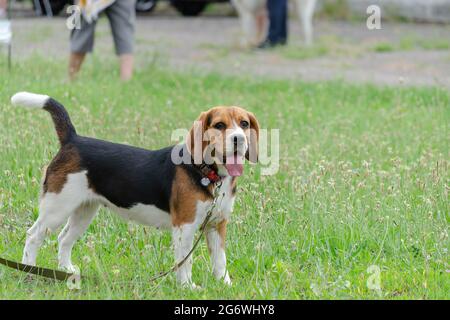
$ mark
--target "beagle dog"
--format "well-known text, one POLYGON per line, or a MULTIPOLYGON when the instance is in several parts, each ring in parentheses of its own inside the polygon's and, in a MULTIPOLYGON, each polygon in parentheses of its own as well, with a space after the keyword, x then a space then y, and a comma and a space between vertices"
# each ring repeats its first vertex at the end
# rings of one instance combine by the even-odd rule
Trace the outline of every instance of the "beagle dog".
MULTIPOLYGON (((238 13, 241 23, 243 33, 242 46, 254 46, 259 44, 263 39, 266 28, 266 20, 265 13, 267 4, 267 0, 231 0, 238 13)), ((316 0, 295 0, 296 9, 302 25, 305 42, 306 45, 311 45, 313 41, 313 17, 316 4, 316 0)))
MULTIPOLYGON (((225 242, 226 228, 232 211, 236 193, 236 180, 243 172, 243 163, 246 157, 250 162, 257 162, 259 124, 254 115, 239 107, 216 107, 202 113, 188 134, 186 143, 152 151, 78 135, 64 106, 48 96, 23 92, 19 92, 11 98, 12 104, 32 108, 41 108, 49 112, 53 120, 61 147, 47 168, 43 180, 38 219, 28 231, 22 263, 35 266, 38 249, 43 242, 47 230, 53 231, 68 221, 58 237, 59 247, 58 258, 59 268, 71 272, 76 271, 71 261, 71 252, 74 244, 86 230, 96 214, 100 205, 106 206, 124 218, 143 224, 171 230, 176 262, 183 260, 192 248, 195 232, 203 222, 216 194, 220 195, 205 233, 210 254, 214 276, 228 284, 232 284, 226 266, 225 242)), ((179 283, 195 287, 191 279, 192 261, 192 256, 177 271, 177 279, 179 283)))

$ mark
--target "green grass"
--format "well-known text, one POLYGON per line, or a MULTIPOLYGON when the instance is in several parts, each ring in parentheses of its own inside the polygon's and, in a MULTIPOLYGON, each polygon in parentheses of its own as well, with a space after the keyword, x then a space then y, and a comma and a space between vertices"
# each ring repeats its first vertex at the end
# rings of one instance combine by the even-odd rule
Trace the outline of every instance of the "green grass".
POLYGON ((377 52, 390 52, 395 51, 395 48, 393 44, 386 42, 379 42, 381 43, 377 43, 373 48, 374 51, 377 52))
MULTIPOLYGON (((281 46, 271 49, 270 53, 282 58, 293 60, 305 60, 321 58, 339 58, 346 57, 357 58, 372 52, 379 53, 385 53, 405 51, 442 51, 450 49, 450 40, 433 37, 427 38, 410 34, 411 35, 404 35, 399 38, 394 40, 376 39, 375 40, 365 39, 368 41, 347 39, 334 35, 322 35, 314 39, 314 43, 310 46, 289 43, 285 46, 281 46)), ((254 50, 250 50, 244 49, 237 44, 229 45, 219 45, 208 43, 202 43, 197 46, 197 49, 205 51, 204 60, 217 61, 227 58, 231 58, 232 53, 234 58, 241 57, 245 55, 252 55, 254 50), (241 55, 235 55, 237 51, 241 55)))
MULTIPOLYGON (((338 82, 310 83, 227 77, 218 74, 180 73, 164 69, 147 68, 139 71, 133 81, 123 84, 118 81, 114 63, 102 60, 94 70, 91 59, 77 82, 68 84, 65 75, 65 61, 50 61, 36 57, 32 60, 16 64, 11 75, 0 64, 0 256, 20 260, 25 232, 37 217, 41 170, 58 150, 58 144, 49 115, 43 112, 11 108, 9 97, 20 89, 49 94, 66 105, 79 133, 147 148, 157 148, 169 145, 171 132, 177 128, 188 128, 201 111, 215 105, 241 105, 255 113, 263 128, 280 128, 280 170, 275 176, 259 176, 259 166, 247 166, 244 177, 239 181, 238 197, 228 233, 227 251, 233 287, 226 287, 212 278, 206 246, 202 245, 194 255, 193 280, 204 288, 193 291, 177 287, 173 274, 158 283, 149 283, 149 277, 173 264, 169 233, 126 223, 103 209, 74 249, 73 260, 85 273, 99 280, 84 280, 80 290, 69 290, 66 284, 35 278, 29 279, 23 274, 0 266, 0 299, 186 299, 190 298, 233 299, 328 299, 332 298, 377 299, 423 299, 450 298, 448 247, 449 205, 449 149, 450 97, 448 92, 435 88, 383 88, 366 85, 353 86, 338 82), (370 290, 367 285, 370 275, 367 270, 372 264, 381 268, 381 292, 370 290)), ((46 240, 38 258, 39 266, 57 267, 56 234, 46 240)))
POLYGON ((371 49, 376 52, 387 52, 400 51, 423 50, 446 50, 450 49, 450 42, 446 39, 428 38, 421 38, 409 35, 408 36, 404 36, 398 41, 394 43, 392 42, 380 42, 376 44, 371 49))
POLYGON ((316 58, 327 55, 330 51, 330 46, 322 44, 316 44, 309 47, 305 46, 291 46, 293 45, 282 47, 277 49, 281 54, 284 57, 288 59, 299 60, 304 60, 309 59, 316 58))
POLYGON ((348 3, 344 0, 331 0, 324 2, 317 15, 322 18, 340 20, 356 20, 356 15, 352 13, 351 9, 349 7, 348 3))
POLYGON ((418 37, 413 35, 406 35, 395 41, 377 40, 375 43, 371 42, 364 43, 351 41, 335 36, 326 35, 317 38, 312 46, 308 47, 303 45, 289 45, 277 48, 273 51, 285 58, 295 60, 304 60, 325 57, 357 57, 371 52, 382 53, 419 50, 417 51, 430 50, 450 50, 450 41, 446 39, 442 39, 433 37, 429 38, 418 37))

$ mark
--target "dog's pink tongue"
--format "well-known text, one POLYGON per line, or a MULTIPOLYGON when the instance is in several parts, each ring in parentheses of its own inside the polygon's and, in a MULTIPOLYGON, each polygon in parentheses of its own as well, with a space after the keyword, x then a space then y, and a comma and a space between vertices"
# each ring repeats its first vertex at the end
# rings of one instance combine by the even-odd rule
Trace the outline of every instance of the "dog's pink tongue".
POLYGON ((238 157, 237 155, 232 155, 227 157, 225 166, 230 176, 241 176, 243 172, 243 170, 242 157, 238 157))

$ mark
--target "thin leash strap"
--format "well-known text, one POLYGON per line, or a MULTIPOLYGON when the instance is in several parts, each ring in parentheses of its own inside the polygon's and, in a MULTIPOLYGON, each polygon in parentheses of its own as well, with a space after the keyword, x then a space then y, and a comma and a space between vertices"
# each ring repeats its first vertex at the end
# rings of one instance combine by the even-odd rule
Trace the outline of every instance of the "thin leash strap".
MULTIPOLYGON (((0 257, 0 263, 10 268, 25 272, 30 274, 34 274, 40 276, 56 280, 62 281, 66 281, 74 275, 72 274, 61 271, 33 266, 20 263, 0 257)), ((21 242, 25 239, 24 235, 19 242, 21 242)), ((2 255, 9 251, 8 249, 2 253, 2 255)))
POLYGON ((67 273, 62 271, 33 266, 28 265, 16 262, 2 258, 0 258, 0 263, 8 267, 21 271, 28 273, 60 281, 66 281, 71 278, 74 274, 67 273))

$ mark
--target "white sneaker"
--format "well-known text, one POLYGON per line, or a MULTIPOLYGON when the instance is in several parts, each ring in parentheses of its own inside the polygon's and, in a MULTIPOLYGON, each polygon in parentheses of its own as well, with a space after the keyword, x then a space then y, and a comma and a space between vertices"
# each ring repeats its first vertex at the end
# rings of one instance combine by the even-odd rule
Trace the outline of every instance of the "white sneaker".
POLYGON ((4 20, 0 19, 0 43, 7 43, 7 44, 11 42, 12 35, 11 26, 11 22, 8 20, 4 20))

